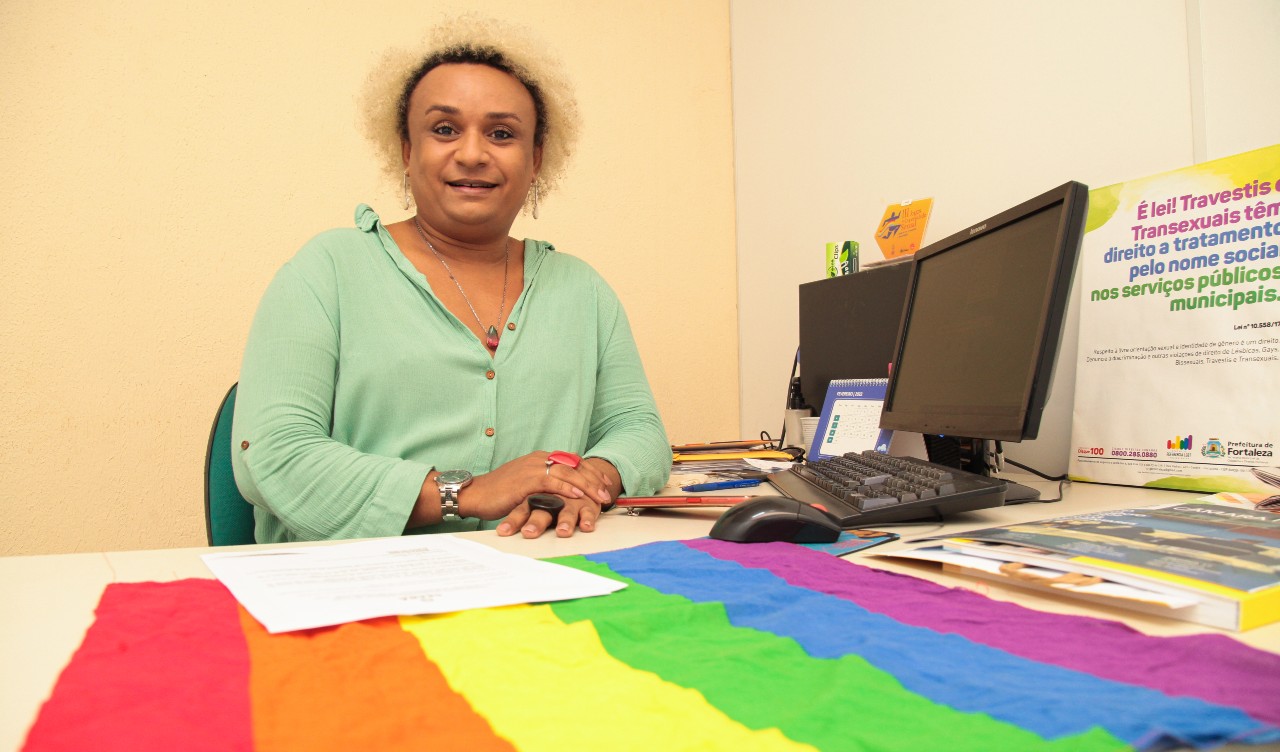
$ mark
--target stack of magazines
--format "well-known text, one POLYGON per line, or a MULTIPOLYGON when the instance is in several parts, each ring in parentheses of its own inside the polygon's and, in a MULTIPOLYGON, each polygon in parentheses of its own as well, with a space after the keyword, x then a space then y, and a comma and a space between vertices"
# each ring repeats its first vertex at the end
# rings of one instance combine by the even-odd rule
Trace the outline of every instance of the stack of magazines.
POLYGON ((949 538, 932 545, 889 555, 940 562, 949 570, 1221 628, 1241 631, 1280 620, 1280 514, 1207 497, 1187 503, 1068 516, 966 532, 963 538, 949 538))

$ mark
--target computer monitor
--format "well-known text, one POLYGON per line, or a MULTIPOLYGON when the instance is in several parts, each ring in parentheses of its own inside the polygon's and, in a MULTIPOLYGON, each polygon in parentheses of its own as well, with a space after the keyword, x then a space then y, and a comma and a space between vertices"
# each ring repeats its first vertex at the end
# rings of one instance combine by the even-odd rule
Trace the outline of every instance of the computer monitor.
MULTIPOLYGON (((914 257, 880 427, 963 438, 984 448, 991 442, 1035 439, 1048 395, 1087 210, 1088 188, 1072 181, 919 250, 914 257)), ((993 470, 986 461, 971 462, 966 470, 989 474, 993 470)))
POLYGON ((799 286, 799 321, 800 373, 803 397, 812 406, 820 409, 831 380, 888 378, 910 277, 909 258, 900 262, 868 267, 856 273, 804 283, 799 286))

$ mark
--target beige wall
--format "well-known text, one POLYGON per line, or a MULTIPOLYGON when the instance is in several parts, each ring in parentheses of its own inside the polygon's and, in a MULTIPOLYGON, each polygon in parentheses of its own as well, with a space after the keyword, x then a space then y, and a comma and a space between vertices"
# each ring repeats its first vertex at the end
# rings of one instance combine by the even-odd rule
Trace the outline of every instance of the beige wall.
MULTIPOLYGON (((765 0, 731 0, 742 391, 741 434, 778 429, 798 333, 797 286, 822 277, 825 242, 856 239, 869 260, 881 257, 872 237, 887 204, 926 197, 935 199, 925 241, 937 240, 1070 179, 1098 187, 1268 145, 1279 139, 1280 105, 1267 86, 1280 78, 1280 3, 1270 0, 1077 0, 1070 2, 899 0, 815 0, 786 4, 765 0)), ((1010 456, 1054 473, 1066 472, 1078 328, 1070 311, 1052 396, 1037 441, 1006 447, 1010 456)))
MULTIPOLYGON (((435 19, 469 4, 408 2, 314 3, 289 0, 187 4, 109 0, 0 4, 0 87, 6 102, 0 121, 0 239, 5 261, 0 283, 0 335, 4 361, 0 390, 0 555, 202 545, 202 463, 212 412, 237 373, 247 328, 258 298, 276 268, 316 231, 349 224, 356 203, 368 202, 390 219, 403 215, 355 128, 354 96, 372 60, 388 46, 408 44, 435 19)), ((543 238, 595 265, 615 286, 627 307, 672 440, 723 438, 737 433, 738 403, 728 6, 726 2, 530 0, 485 4, 486 11, 529 26, 555 47, 574 77, 586 124, 580 150, 562 192, 545 203, 540 220, 520 219, 515 233, 543 238)))

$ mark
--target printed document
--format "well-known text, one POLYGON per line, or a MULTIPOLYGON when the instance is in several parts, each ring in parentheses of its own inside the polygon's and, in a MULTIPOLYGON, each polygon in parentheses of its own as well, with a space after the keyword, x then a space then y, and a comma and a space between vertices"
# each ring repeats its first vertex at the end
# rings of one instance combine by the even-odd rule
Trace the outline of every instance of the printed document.
POLYGON ((206 566, 271 634, 320 627, 383 616, 430 614, 523 603, 556 601, 607 594, 626 587, 623 583, 553 563, 500 552, 475 542, 447 535, 415 535, 342 544, 203 555, 206 566))

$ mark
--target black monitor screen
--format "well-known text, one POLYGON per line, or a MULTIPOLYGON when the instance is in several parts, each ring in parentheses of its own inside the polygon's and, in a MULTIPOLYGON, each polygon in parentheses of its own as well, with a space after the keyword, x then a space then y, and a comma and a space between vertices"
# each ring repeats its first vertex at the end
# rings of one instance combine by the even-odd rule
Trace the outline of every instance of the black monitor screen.
POLYGON ((1087 208, 1087 188, 1079 183, 1069 183, 916 252, 881 426, 898 430, 1009 441, 1035 438, 1047 395, 1087 208))
POLYGON ((803 395, 809 404, 821 408, 830 380, 887 378, 893 357, 910 275, 910 263, 896 263, 867 268, 856 273, 806 283, 799 285, 799 317, 800 371, 803 395))

